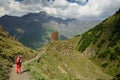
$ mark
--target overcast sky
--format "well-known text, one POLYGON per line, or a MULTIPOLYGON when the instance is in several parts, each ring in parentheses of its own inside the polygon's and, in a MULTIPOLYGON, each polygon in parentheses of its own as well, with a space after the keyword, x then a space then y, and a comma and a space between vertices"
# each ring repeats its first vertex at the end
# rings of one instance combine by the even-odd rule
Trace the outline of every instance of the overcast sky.
POLYGON ((70 18, 87 19, 103 19, 115 13, 120 7, 120 0, 0 0, 0 16, 2 16, 6 14, 8 15, 17 16, 21 16, 31 12, 34 13, 39 13, 41 11, 45 11, 49 14, 53 16, 55 16, 65 18, 70 18))

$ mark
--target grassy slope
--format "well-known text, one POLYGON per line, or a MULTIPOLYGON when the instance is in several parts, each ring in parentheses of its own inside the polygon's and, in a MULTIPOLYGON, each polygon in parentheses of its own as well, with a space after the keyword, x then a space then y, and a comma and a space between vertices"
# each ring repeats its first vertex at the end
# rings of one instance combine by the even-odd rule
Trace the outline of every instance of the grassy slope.
POLYGON ((31 58, 36 55, 35 51, 32 50, 24 46, 16 40, 15 41, 15 37, 14 39, 10 34, 9 36, 9 33, 5 31, 2 27, 1 25, 0 27, 0 79, 3 80, 8 80, 9 79, 9 75, 8 74, 10 70, 10 67, 12 67, 12 65, 15 61, 15 57, 19 54, 23 55, 23 61, 24 61, 31 58))
POLYGON ((94 28, 83 34, 79 42, 78 41, 77 49, 81 52, 82 52, 88 56, 88 55, 92 56, 91 59, 97 64, 103 68, 105 72, 111 74, 113 76, 120 78, 119 76, 120 74, 120 62, 119 64, 120 58, 120 10, 116 12, 116 14, 108 18, 94 28))
POLYGON ((47 51, 45 51, 45 53, 37 60, 28 65, 29 68, 31 72, 35 79, 36 80, 80 80, 78 79, 83 80, 87 80, 100 79, 104 80, 103 79, 107 80, 107 79, 109 80, 111 78, 110 76, 103 73, 99 67, 95 65, 83 55, 78 52, 74 50, 74 46, 76 46, 76 43, 79 39, 79 37, 74 37, 76 38, 66 41, 60 41, 52 43, 49 44, 44 47, 47 51))

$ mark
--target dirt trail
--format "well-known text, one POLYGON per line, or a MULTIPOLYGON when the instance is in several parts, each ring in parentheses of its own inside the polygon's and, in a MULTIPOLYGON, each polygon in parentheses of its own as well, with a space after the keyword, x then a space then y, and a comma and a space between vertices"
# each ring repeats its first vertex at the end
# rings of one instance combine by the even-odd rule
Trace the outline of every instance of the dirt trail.
POLYGON ((44 52, 45 51, 41 51, 40 54, 39 54, 34 58, 30 60, 23 63, 21 69, 21 74, 16 74, 16 65, 14 64, 12 68, 10 73, 10 77, 9 80, 34 80, 30 74, 29 75, 29 70, 25 69, 24 64, 27 64, 39 58, 44 52))

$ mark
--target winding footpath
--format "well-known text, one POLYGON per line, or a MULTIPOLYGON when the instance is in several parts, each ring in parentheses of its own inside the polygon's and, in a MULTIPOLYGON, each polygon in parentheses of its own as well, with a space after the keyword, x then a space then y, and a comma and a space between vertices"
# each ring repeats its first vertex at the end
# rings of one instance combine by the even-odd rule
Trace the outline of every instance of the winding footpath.
POLYGON ((23 63, 21 69, 21 74, 16 74, 16 67, 15 63, 11 69, 10 76, 9 80, 34 80, 32 76, 31 76, 29 72, 31 72, 29 70, 25 69, 24 65, 29 63, 39 58, 44 52, 45 51, 41 51, 36 57, 23 63))

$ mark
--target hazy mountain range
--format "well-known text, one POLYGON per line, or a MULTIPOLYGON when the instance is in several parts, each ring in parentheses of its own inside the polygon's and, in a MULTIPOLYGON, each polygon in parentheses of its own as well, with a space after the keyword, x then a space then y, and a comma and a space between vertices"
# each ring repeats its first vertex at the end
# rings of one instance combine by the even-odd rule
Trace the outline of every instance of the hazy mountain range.
POLYGON ((61 36, 60 35, 60 39, 66 39, 70 37, 72 37, 76 35, 84 32, 91 28, 100 22, 100 20, 84 20, 68 19, 64 20, 64 19, 58 17, 54 17, 49 15, 45 12, 42 12, 38 13, 30 13, 21 17, 11 16, 6 15, 0 18, 0 25, 4 26, 5 29, 13 36, 27 46, 28 46, 35 49, 38 48, 39 48, 44 45, 44 44, 50 40, 50 35, 52 31, 58 31, 61 36))

